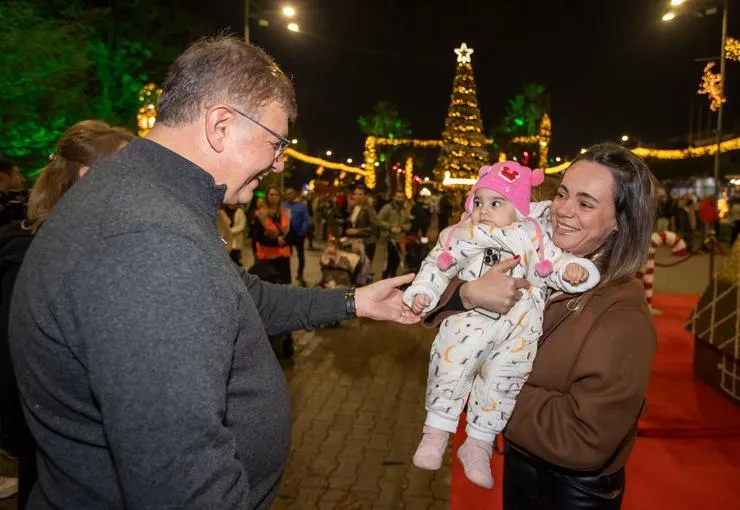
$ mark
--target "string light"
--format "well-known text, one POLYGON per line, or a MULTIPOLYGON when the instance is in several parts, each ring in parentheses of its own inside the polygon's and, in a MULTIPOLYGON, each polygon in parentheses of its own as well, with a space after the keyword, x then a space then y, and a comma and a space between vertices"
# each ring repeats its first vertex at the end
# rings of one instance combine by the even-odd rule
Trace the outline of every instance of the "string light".
POLYGON ((720 88, 721 78, 720 73, 714 73, 712 70, 715 65, 714 61, 706 64, 703 72, 701 84, 697 92, 698 95, 706 94, 710 100, 710 109, 713 111, 717 111, 718 109, 726 100, 720 88))
POLYGON ((736 61, 740 61, 740 40, 731 37, 727 37, 725 43, 726 58, 730 60, 736 61))
POLYGON ((405 194, 408 199, 413 198, 413 182, 414 178, 413 173, 413 159, 409 157, 406 161, 405 168, 405 194))
POLYGON ((316 174, 320 176, 324 169, 329 169, 338 170, 350 173, 360 174, 366 177, 370 173, 374 174, 374 172, 367 172, 361 168, 333 162, 325 160, 321 158, 311 156, 301 153, 290 147, 287 147, 284 153, 285 155, 306 163, 312 164, 323 168, 317 169, 316 174))
POLYGON ((154 126, 157 112, 156 108, 158 100, 163 90, 157 87, 154 83, 149 83, 143 87, 139 94, 138 100, 140 105, 137 116, 138 135, 142 137, 147 135, 154 126))

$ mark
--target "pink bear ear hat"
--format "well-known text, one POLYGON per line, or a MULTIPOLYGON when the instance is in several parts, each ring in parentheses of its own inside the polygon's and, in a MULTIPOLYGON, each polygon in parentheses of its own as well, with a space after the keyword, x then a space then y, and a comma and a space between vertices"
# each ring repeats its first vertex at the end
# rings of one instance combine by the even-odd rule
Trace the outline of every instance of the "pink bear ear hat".
MULTIPOLYGON (((541 184, 544 180, 544 173, 538 169, 533 170, 514 161, 505 161, 482 167, 479 172, 479 178, 469 193, 465 203, 466 216, 463 221, 469 218, 472 211, 475 192, 479 189, 489 189, 499 193, 510 201, 518 212, 521 219, 528 217, 531 198, 531 189, 541 184)), ((438 258, 438 267, 444 271, 455 263, 454 257, 448 252, 451 234, 446 244, 444 252, 438 258)), ((537 263, 536 270, 542 276, 552 273, 552 262, 544 259, 537 263)), ((542 244, 542 237, 540 234, 540 254, 545 253, 542 244)))

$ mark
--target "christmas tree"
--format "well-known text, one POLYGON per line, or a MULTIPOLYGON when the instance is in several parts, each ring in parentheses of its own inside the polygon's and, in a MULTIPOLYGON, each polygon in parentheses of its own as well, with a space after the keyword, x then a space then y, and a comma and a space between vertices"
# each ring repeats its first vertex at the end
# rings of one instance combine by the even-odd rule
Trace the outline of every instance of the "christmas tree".
POLYGON ((454 178, 475 178, 481 166, 489 162, 489 158, 476 92, 476 88, 471 61, 472 48, 468 48, 466 44, 462 43, 461 47, 454 50, 457 56, 457 66, 449 108, 442 137, 442 146, 435 170, 435 176, 441 182, 444 178, 446 172, 450 172, 450 176, 454 178))

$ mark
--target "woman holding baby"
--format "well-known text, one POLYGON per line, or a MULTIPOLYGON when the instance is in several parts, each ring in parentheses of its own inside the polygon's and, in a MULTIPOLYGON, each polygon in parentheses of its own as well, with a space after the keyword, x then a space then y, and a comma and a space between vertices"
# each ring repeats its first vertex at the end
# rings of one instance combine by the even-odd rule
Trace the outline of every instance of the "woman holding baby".
MULTIPOLYGON (((551 242, 558 248, 581 260, 586 259, 597 267, 600 280, 595 287, 580 294, 551 290, 547 292, 536 356, 521 385, 503 431, 505 450, 503 490, 504 510, 550 509, 555 510, 607 510, 620 509, 625 485, 624 466, 634 444, 656 344, 656 335, 641 283, 633 277, 646 259, 655 213, 655 179, 645 163, 629 151, 615 144, 596 145, 577 157, 565 173, 550 209, 551 242)), ((511 258, 475 280, 453 279, 426 321, 436 325, 450 317, 478 308, 505 315, 528 291, 526 281, 506 275, 519 261, 511 258)), ((475 451, 468 447, 468 466, 472 465, 475 451)), ((482 446, 479 455, 485 463, 486 451, 482 446)))

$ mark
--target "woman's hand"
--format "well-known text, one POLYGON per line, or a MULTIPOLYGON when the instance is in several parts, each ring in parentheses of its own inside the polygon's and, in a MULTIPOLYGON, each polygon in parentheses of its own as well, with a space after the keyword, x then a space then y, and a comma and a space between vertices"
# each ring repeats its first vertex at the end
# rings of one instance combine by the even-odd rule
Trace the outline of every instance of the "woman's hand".
POLYGON ((493 312, 503 314, 507 313, 522 296, 521 289, 529 288, 530 284, 526 279, 512 278, 506 274, 519 263, 519 256, 494 265, 487 273, 477 280, 467 282, 460 288, 460 295, 463 305, 468 309, 479 307, 493 312))

